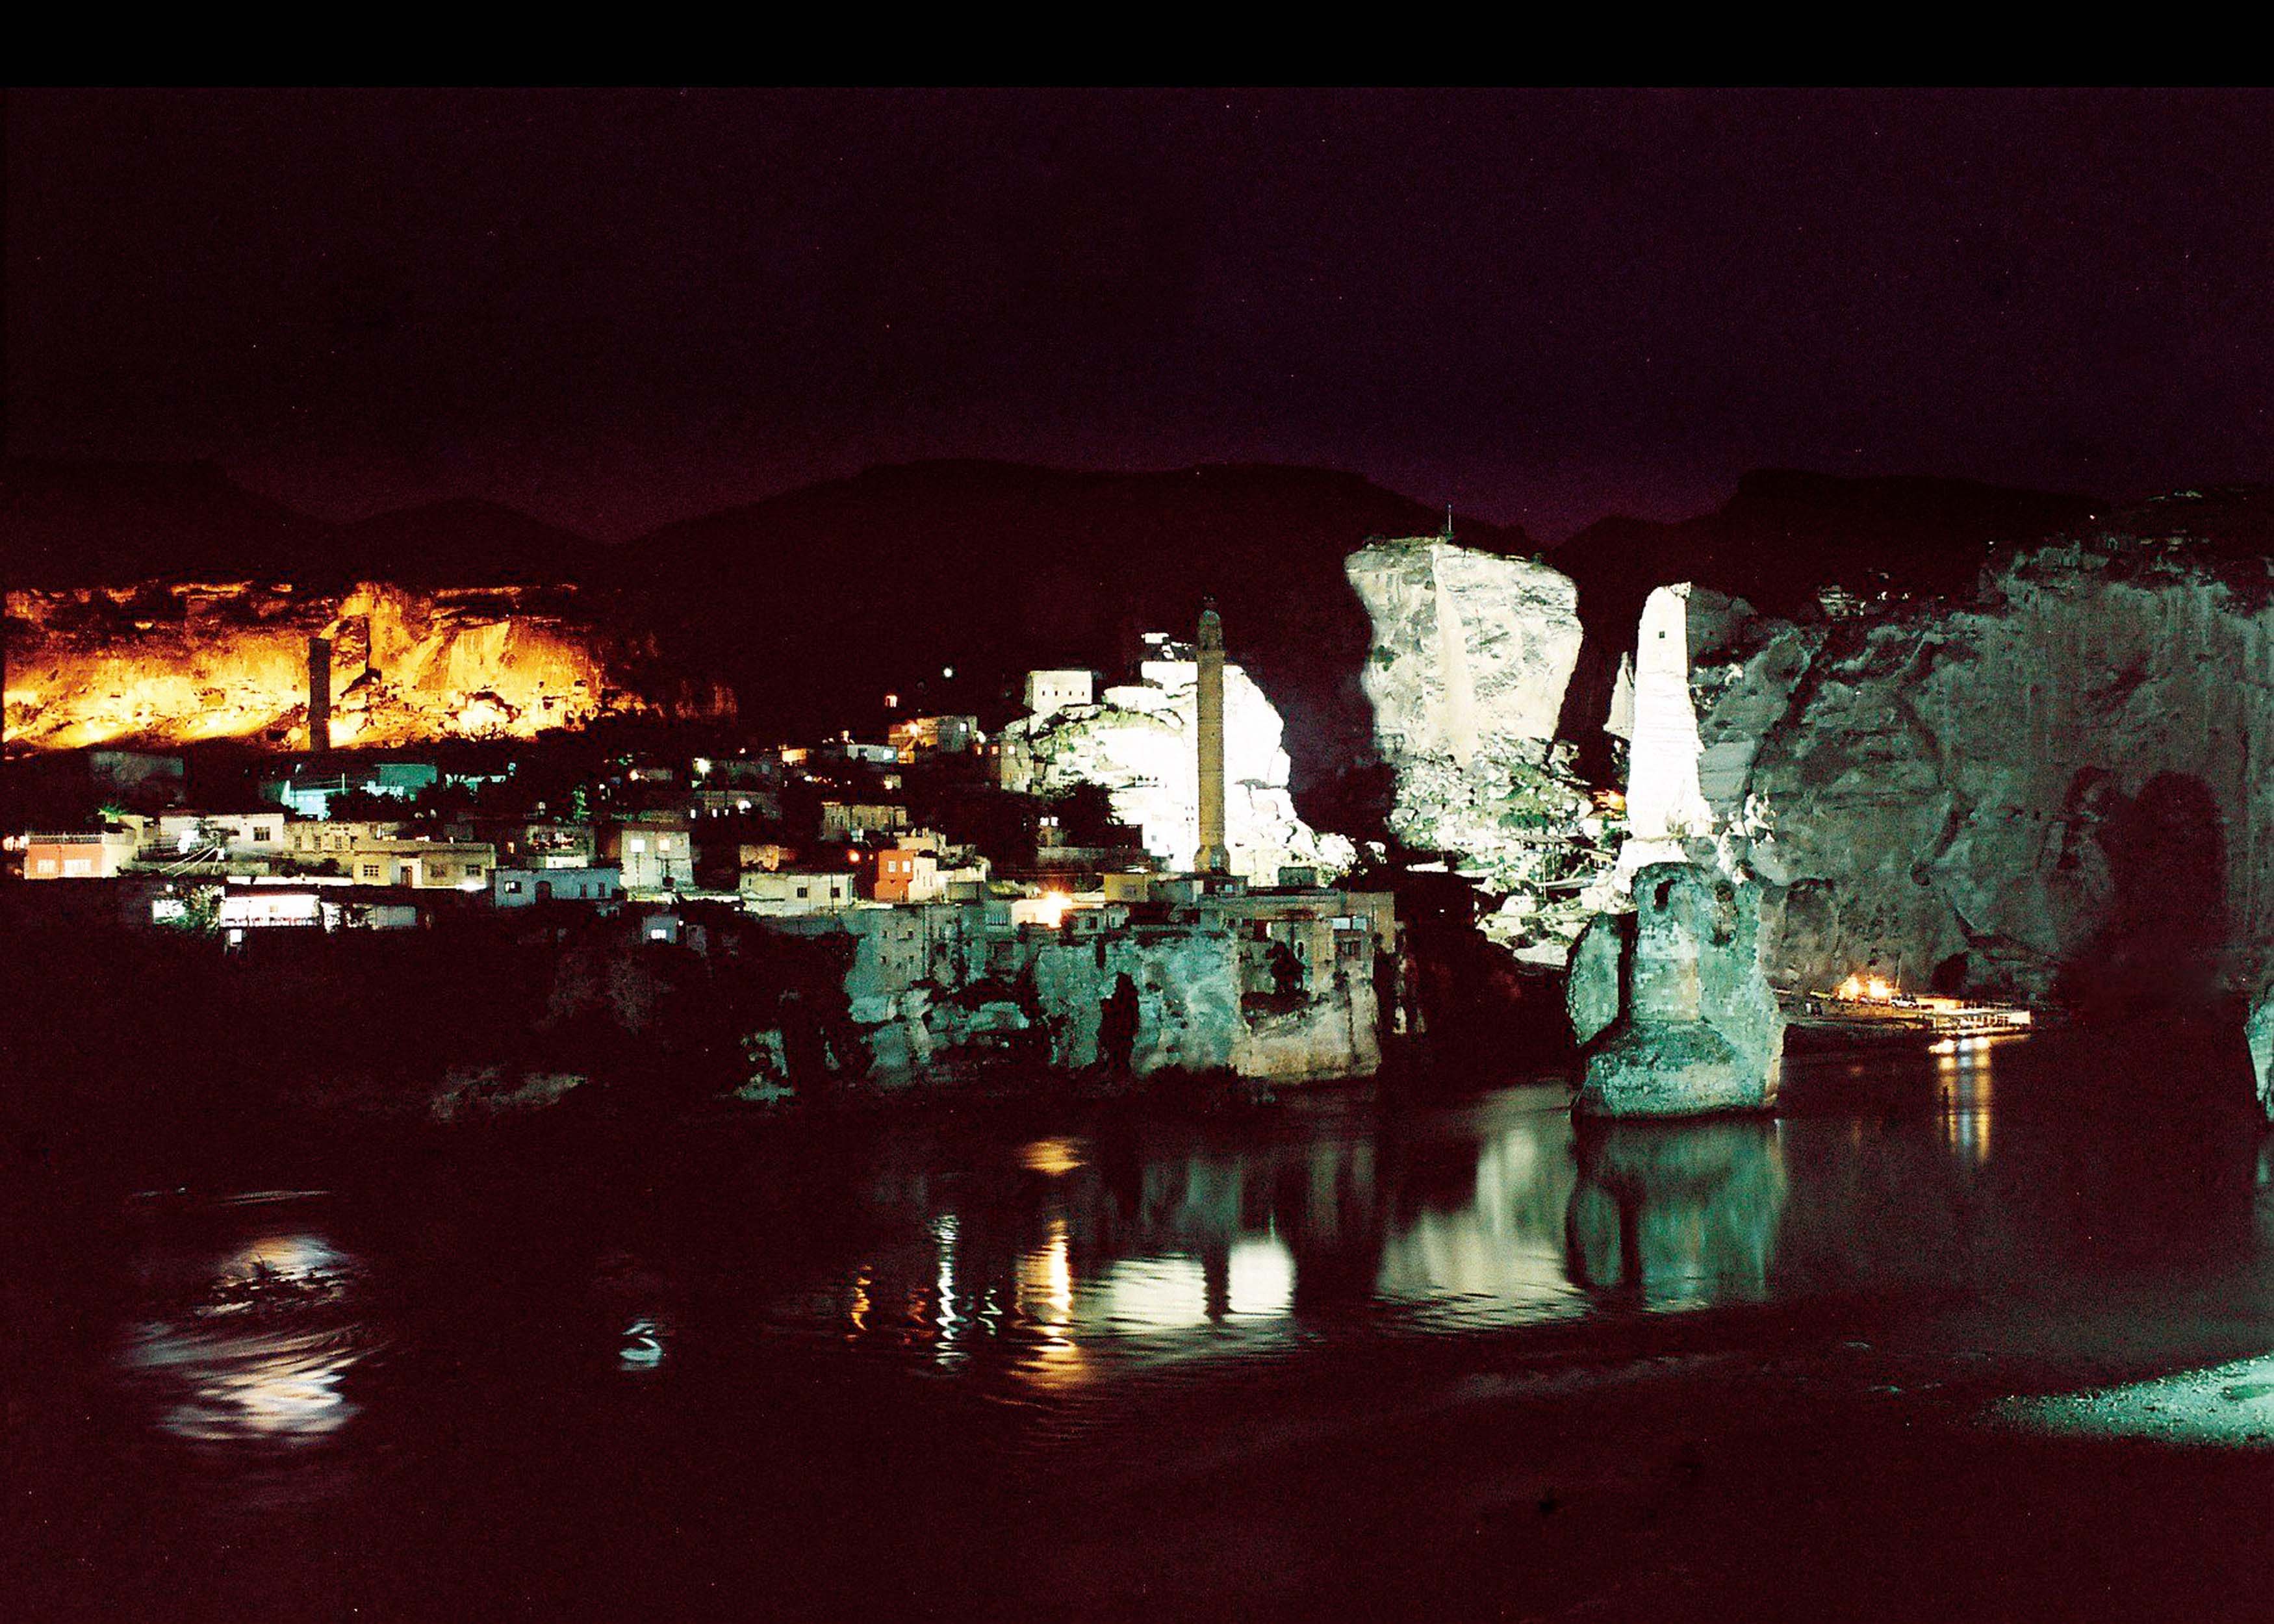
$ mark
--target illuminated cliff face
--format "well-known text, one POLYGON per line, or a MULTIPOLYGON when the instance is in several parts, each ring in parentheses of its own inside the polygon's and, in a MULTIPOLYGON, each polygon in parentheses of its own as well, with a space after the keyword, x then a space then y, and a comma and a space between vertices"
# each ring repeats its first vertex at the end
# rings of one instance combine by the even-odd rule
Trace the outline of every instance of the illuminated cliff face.
POLYGON ((573 588, 507 587, 418 591, 367 582, 344 595, 301 593, 288 585, 244 583, 158 584, 10 595, 5 707, 8 741, 48 749, 121 742, 179 744, 219 738, 256 739, 296 747, 305 743, 309 637, 328 636, 333 644, 331 741, 336 746, 395 746, 442 738, 524 737, 615 716, 713 717, 732 712, 726 692, 678 681, 662 671, 651 638, 606 629, 573 588))

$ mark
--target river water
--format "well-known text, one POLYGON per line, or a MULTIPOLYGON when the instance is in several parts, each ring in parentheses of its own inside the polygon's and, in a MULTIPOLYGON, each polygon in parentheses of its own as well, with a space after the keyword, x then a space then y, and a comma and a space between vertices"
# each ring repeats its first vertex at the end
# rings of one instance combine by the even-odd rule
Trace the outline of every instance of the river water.
POLYGON ((233 1618, 1380 1615, 1639 1617, 1738 1604, 1794 1616, 2187 1616, 2254 1596, 2273 1486, 2274 1386, 2247 1362, 2274 1353, 2274 1211, 2238 1053, 2153 1034, 1796 1062, 1780 1118, 1575 1131, 1560 1081, 1388 1100, 1371 1088, 1324 1089, 1237 1119, 953 1115, 759 1132, 727 1124, 599 1143, 590 1135, 395 1153, 358 1168, 270 1155, 234 1180, 103 1197, 14 1249, 4 1617, 233 1618), (2152 1384, 2210 1370, 2210 1398, 2152 1384))

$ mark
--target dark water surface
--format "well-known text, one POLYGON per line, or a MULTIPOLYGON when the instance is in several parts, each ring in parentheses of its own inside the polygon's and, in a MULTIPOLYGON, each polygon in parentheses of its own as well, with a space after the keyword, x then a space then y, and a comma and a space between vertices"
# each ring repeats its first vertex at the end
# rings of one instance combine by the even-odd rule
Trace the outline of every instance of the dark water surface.
POLYGON ((1576 1132, 1557 1084, 1422 1102, 1337 1089, 1243 1121, 924 1119, 768 1132, 723 1125, 602 1148, 584 1137, 391 1156, 353 1175, 316 1158, 261 1165, 260 1183, 87 1204, 11 1236, 3 1618, 444 1618, 1395 1616, 2194 1617, 2274 1613, 2274 1211, 2236 1053, 2153 1033, 1796 1064, 1781 1119, 1576 1132), (2218 1366, 2197 1412, 2127 1384, 2218 1366), (2091 1389, 2082 1409, 2025 1402, 2091 1389))

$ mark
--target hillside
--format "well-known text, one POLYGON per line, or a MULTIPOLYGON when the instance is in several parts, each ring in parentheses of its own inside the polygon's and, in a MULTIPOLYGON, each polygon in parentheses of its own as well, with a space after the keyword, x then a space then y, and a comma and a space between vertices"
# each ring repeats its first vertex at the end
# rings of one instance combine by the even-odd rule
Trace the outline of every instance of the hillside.
MULTIPOLYGON (((930 709, 999 710, 1028 667, 1059 662, 1111 665, 1133 649, 1138 631, 1189 628, 1204 594, 1217 598, 1234 657, 1246 664, 1290 724, 1299 791, 1315 787, 1369 755, 1370 717, 1357 680, 1370 644, 1367 620, 1343 577, 1342 559, 1369 537, 1435 532, 1444 515, 1353 475, 1310 469, 1233 465, 1138 474, 1096 474, 959 461, 888 467, 659 530, 610 552, 613 575, 741 682, 748 717, 796 718, 873 709, 885 690, 930 709)), ((1460 520, 1463 540, 1495 551, 1530 550, 1522 532, 1460 520)))
MULTIPOLYGON (((878 725, 886 692, 909 708, 1007 715, 1026 668, 1060 662, 1111 667, 1133 653, 1138 631, 1188 628, 1204 594, 1217 598, 1232 649, 1286 719, 1297 796, 1312 821, 1364 833, 1374 799, 1370 714, 1359 681, 1372 642, 1367 617, 1343 575, 1343 559, 1368 538, 1438 532, 1443 514, 1347 472, 1267 465, 1220 465, 1159 472, 1097 474, 968 460, 885 466, 604 545, 486 501, 448 501, 333 525, 241 490, 214 465, 0 464, 0 559, 13 590, 258 576, 334 592, 374 578, 423 590, 574 582, 602 628, 654 643, 662 669, 733 685, 750 725, 782 734, 878 725)), ((1821 585, 1931 594, 1964 591, 1993 549, 2076 527, 2102 508, 2089 498, 1931 478, 1849 478, 1775 470, 1746 475, 1721 508, 1673 524, 1610 516, 1556 547, 1547 560, 1577 582, 1587 640, 1566 706, 1564 735, 1596 747, 1612 670, 1652 585, 1690 578, 1786 616, 1805 612, 1821 585)), ((1535 550, 1521 530, 1457 519, 1464 545, 1511 555, 1535 550)))

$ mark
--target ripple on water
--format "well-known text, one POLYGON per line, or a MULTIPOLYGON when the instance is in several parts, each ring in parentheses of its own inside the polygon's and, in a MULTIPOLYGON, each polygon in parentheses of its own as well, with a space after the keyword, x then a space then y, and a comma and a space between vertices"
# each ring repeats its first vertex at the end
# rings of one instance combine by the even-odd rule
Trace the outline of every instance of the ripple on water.
POLYGON ((290 1446, 320 1442, 341 1432, 358 1411, 344 1379, 380 1345, 358 1307, 362 1270, 359 1262, 315 1230, 277 1228, 220 1247, 178 1250, 156 1260, 148 1312, 128 1327, 116 1363, 129 1385, 152 1404, 159 1430, 180 1440, 208 1445, 290 1446))

